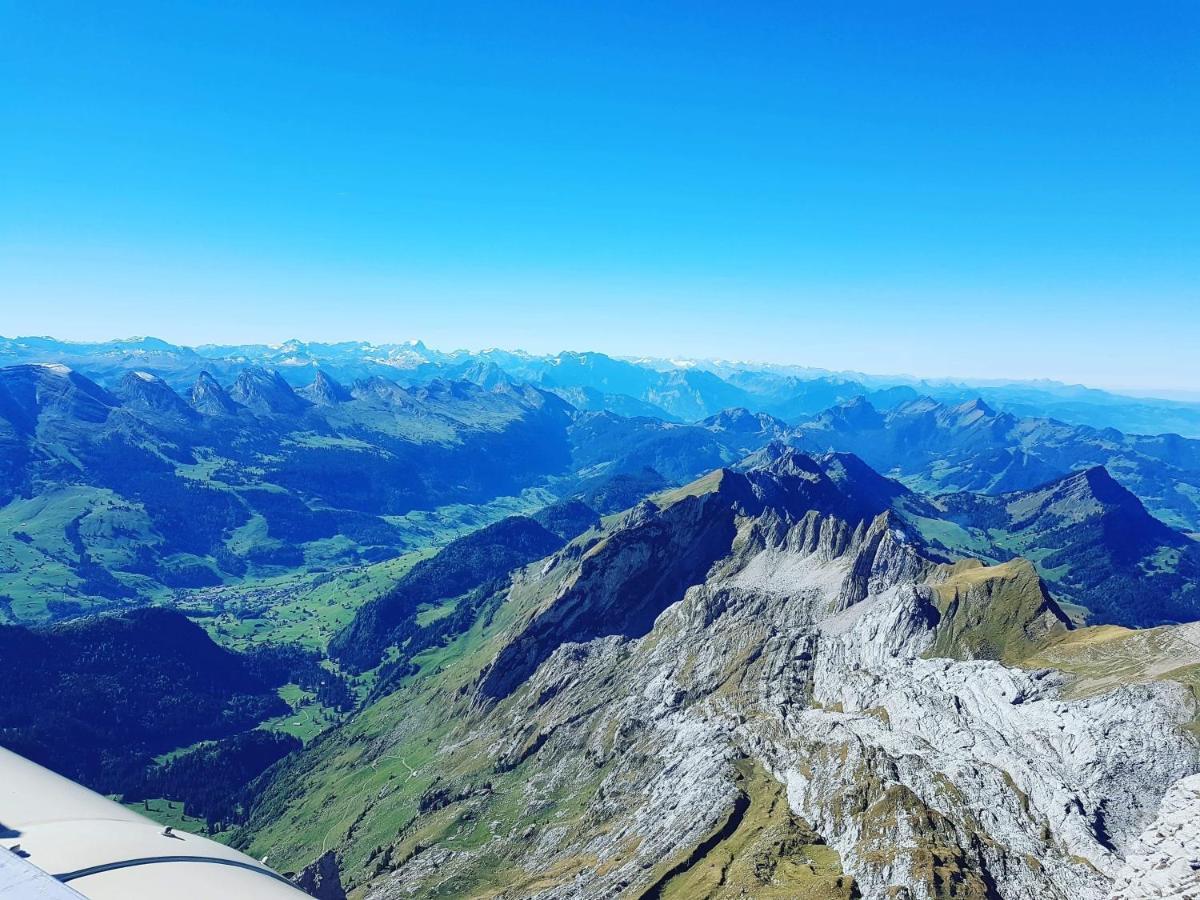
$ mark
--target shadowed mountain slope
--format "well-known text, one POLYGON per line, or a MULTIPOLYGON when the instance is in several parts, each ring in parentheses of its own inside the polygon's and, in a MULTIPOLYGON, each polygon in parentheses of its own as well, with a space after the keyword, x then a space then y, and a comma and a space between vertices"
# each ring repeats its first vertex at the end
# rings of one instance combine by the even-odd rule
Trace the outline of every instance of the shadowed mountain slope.
POLYGON ((0 713, 0 744, 101 791, 121 790, 155 755, 204 739, 217 739, 251 728, 263 719, 286 712, 287 707, 245 658, 217 646, 199 626, 171 610, 145 609, 114 616, 102 616, 40 630, 0 625, 0 659, 4 661, 7 698, 0 713))
POLYGON ((960 553, 979 552, 1000 560, 1015 554, 1033 559, 1058 597, 1089 609, 1089 622, 1142 626, 1200 618, 1200 543, 1172 529, 1150 515, 1135 495, 1115 481, 1103 467, 1095 467, 1060 478, 1033 490, 990 496, 966 493, 940 496, 935 501, 944 520, 964 527, 970 538, 937 526, 927 527, 930 533, 944 536, 947 547, 960 553))
POLYGON ((1190 440, 1174 435, 1142 436, 1067 424, 1049 419, 1021 418, 995 410, 978 398, 952 407, 924 397, 882 412, 862 398, 828 410, 797 428, 795 441, 806 449, 851 451, 881 472, 904 479, 910 486, 930 492, 969 491, 997 494, 1033 488, 1073 471, 1102 465, 1147 504, 1152 513, 1172 526, 1189 530, 1200 528, 1200 440, 1190 440))

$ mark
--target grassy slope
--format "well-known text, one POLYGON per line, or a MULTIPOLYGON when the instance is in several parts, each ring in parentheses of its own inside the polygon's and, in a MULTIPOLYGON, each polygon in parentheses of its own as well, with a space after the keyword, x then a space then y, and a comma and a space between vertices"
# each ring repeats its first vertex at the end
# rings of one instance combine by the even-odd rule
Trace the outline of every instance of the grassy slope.
MULTIPOLYGON (((538 509, 552 498, 546 491, 527 491, 519 497, 507 497, 478 507, 456 506, 397 518, 394 522, 409 529, 414 540, 427 546, 390 560, 331 573, 294 572, 221 587, 182 592, 164 599, 196 619, 218 643, 238 651, 269 643, 294 643, 322 653, 330 636, 346 624, 362 604, 390 589, 415 563, 436 553, 437 547, 462 534, 512 514, 538 509)), ((279 694, 292 709, 288 714, 260 723, 261 728, 288 733, 307 743, 345 717, 318 702, 313 694, 293 684, 280 687, 279 694)), ((158 799, 129 806, 163 824, 201 833, 204 821, 184 816, 182 802, 158 799)), ((94 492, 89 489, 70 489, 66 496, 49 498, 60 510, 55 519, 39 519, 50 524, 52 533, 61 534, 61 524, 78 515, 94 492)), ((473 642, 471 634, 449 646, 429 651, 416 659, 426 676, 457 658, 473 642)), ((256 528, 265 536, 265 522, 256 515, 233 539, 247 541, 256 528)), ((361 696, 370 691, 373 672, 353 680, 361 696)), ((431 751, 423 736, 420 747, 408 754, 416 765, 431 751)), ((423 615, 430 622, 453 609, 430 608, 423 615)), ((383 762, 393 768, 407 765, 404 756, 391 756, 383 762)), ((210 837, 224 841, 233 835, 228 831, 210 837)), ((13 510, 15 520, 24 521, 21 509, 13 510)), ((328 814, 328 810, 318 810, 320 818, 328 814)), ((179 748, 165 758, 189 748, 179 748)))
POLYGON ((1056 668, 1074 677, 1068 692, 1075 696, 1087 696, 1124 684, 1168 680, 1177 681, 1189 687, 1200 697, 1200 622, 1186 625, 1137 630, 1114 626, 1101 626, 1079 629, 1027 656, 1022 662, 1023 666, 1056 668))
MULTIPOLYGON (((504 833, 551 820, 567 827, 580 818, 593 784, 579 784, 550 809, 529 810, 521 800, 529 774, 522 766, 501 775, 481 768, 467 733, 460 733, 458 691, 494 653, 496 636, 520 613, 520 604, 507 604, 487 626, 480 624, 449 645, 428 651, 416 660, 422 669, 401 691, 364 710, 342 729, 315 742, 308 754, 285 815, 261 820, 249 846, 256 855, 272 852, 271 865, 297 870, 330 846, 346 847, 347 879, 360 885, 398 856, 382 860, 379 849, 395 843, 400 856, 419 845, 466 849, 481 847, 493 831, 504 833), (453 804, 424 816, 410 829, 423 796, 439 783, 477 784, 488 781, 491 793, 471 804, 453 804), (451 736, 462 740, 451 755, 434 759, 438 748, 451 736)), ((243 649, 261 642, 287 640, 319 650, 360 604, 382 592, 430 550, 331 574, 291 573, 224 592, 225 613, 200 619, 217 641, 243 649)), ((726 896, 725 887, 748 888, 759 875, 754 863, 779 835, 802 825, 782 819, 778 804, 779 786, 762 773, 744 769, 742 776, 751 811, 735 831, 715 844, 698 862, 663 882, 661 897, 726 896)), ((1121 678, 1171 677, 1200 684, 1200 664, 1159 672, 1148 662, 1162 650, 1151 641, 1141 648, 1127 643, 1135 632, 1088 628, 1024 658, 1027 665, 1051 665, 1078 674, 1077 690, 1085 692, 1111 682, 1112 672, 1094 658, 1096 647, 1120 648, 1116 658, 1129 663, 1121 678)), ((782 861, 770 883, 757 882, 750 896, 841 897, 835 858, 818 847, 801 844, 794 855, 782 861)), ((571 871, 533 874, 516 871, 508 860, 497 858, 481 864, 476 883, 445 885, 445 896, 485 890, 488 885, 533 889, 570 877, 571 871)), ((264 725, 311 739, 331 718, 295 685, 280 690, 294 712, 264 725)), ((442 543, 471 525, 423 513, 404 517, 405 524, 430 543, 442 543)), ((186 595, 190 612, 215 612, 215 593, 202 591, 186 595)), ((705 479, 659 498, 666 502, 715 489, 716 481, 705 479)), ((187 828, 165 802, 151 801, 150 816, 187 828)), ((482 524, 494 514, 520 510, 499 502, 487 510, 473 509, 472 523, 482 524)), ((69 522, 72 498, 63 498, 59 517, 69 522)), ((979 573, 962 573, 962 584, 980 578, 979 573)), ((445 612, 430 608, 427 618, 445 612)))
POLYGON ((542 488, 530 488, 517 495, 500 497, 483 504, 450 504, 431 510, 415 510, 403 516, 385 517, 388 522, 399 529, 404 539, 414 547, 443 545, 456 538, 512 515, 527 515, 555 502, 559 498, 549 490, 542 488))
POLYGON ((661 508, 667 508, 689 497, 696 496, 702 496, 717 491, 725 477, 725 470, 718 469, 678 488, 665 491, 653 495, 650 499, 661 508))
POLYGON ((434 548, 427 548, 371 565, 349 568, 333 573, 293 573, 242 585, 182 592, 175 597, 172 605, 196 619, 216 641, 237 650, 245 650, 262 643, 294 643, 319 652, 324 649, 330 637, 350 620, 359 606, 385 592, 418 561, 432 555, 434 548))
POLYGON ((1040 588, 1030 564, 1021 559, 986 567, 969 560, 950 567, 950 576, 934 586, 939 611, 945 616, 932 652, 936 655, 967 655, 1001 659, 1007 664, 1030 668, 1053 668, 1072 676, 1066 694, 1073 697, 1088 696, 1123 685, 1172 679, 1190 688, 1200 701, 1200 623, 1144 629, 1133 629, 1110 625, 1066 629, 1060 626, 1034 630, 1027 627, 1040 602, 1040 588), (971 611, 963 600, 970 595, 988 600, 971 611))
MULTIPOLYGON (((330 573, 295 572, 242 584, 178 593, 172 598, 174 605, 193 616, 219 644, 238 650, 248 650, 263 643, 293 643, 322 652, 330 636, 346 624, 361 605, 387 591, 417 562, 434 554, 438 546, 471 529, 514 513, 540 508, 549 496, 532 490, 518 498, 505 498, 483 507, 458 507, 404 517, 414 536, 430 546, 383 562, 330 573)), ((313 694, 294 685, 285 685, 278 690, 292 712, 259 724, 261 728, 289 733, 307 743, 345 717, 318 702, 313 694)), ((151 799, 148 809, 139 802, 129 806, 162 823, 186 830, 203 831, 203 822, 183 815, 181 802, 151 799)), ((462 654, 479 635, 469 635, 449 646, 429 651, 417 658, 423 676, 439 670, 462 654)), ((431 746, 423 735, 415 749, 383 760, 384 770, 427 763, 431 746)), ((372 682, 372 672, 354 680, 361 696, 367 694, 372 682)), ((433 607, 423 615, 430 621, 453 610, 433 607)), ((336 814, 320 808, 317 815, 337 824, 336 814)), ((231 838, 230 831, 211 836, 219 841, 231 838)), ((374 717, 369 710, 365 721, 370 724, 374 717)), ((322 840, 329 830, 323 827, 322 840)))
MULTIPOLYGON (((71 522, 78 519, 81 538, 93 551, 94 561, 107 566, 123 564, 131 557, 133 544, 152 538, 149 521, 139 506, 123 500, 109 490, 82 486, 66 486, 48 491, 30 499, 13 501, 0 509, 0 594, 12 599, 10 615, 0 610, 0 621, 39 622, 51 618, 48 601, 62 599, 87 599, 71 597, 83 584, 74 569, 80 559, 66 532, 71 522)), ((118 579, 132 585, 145 581, 136 576, 120 575, 118 579)), ((112 602, 94 598, 105 607, 112 602)))
MULTIPOLYGON (((519 586, 489 621, 486 617, 451 644, 430 650, 415 659, 421 670, 398 691, 367 707, 339 729, 318 739, 293 765, 276 794, 268 797, 241 839, 254 856, 270 855, 272 864, 285 870, 299 868, 330 847, 339 847, 345 880, 361 894, 365 885, 424 846, 466 851, 482 849, 493 835, 519 835, 531 828, 595 829, 588 807, 607 771, 605 766, 546 792, 529 789, 545 777, 545 761, 536 757, 499 771, 473 731, 466 689, 496 652, 506 628, 556 591, 556 585, 543 581, 535 586, 519 586), (442 807, 428 801, 441 790, 452 798, 442 807)), ((786 812, 781 786, 759 770, 747 769, 741 775, 754 815, 696 863, 710 868, 724 854, 738 882, 785 896, 830 898, 850 896, 850 882, 841 875, 836 856, 786 812), (759 864, 779 840, 788 848, 765 881, 759 864)), ((442 882, 430 896, 487 896, 501 888, 518 896, 566 882, 598 863, 594 858, 566 859, 551 871, 526 872, 515 862, 519 854, 511 843, 499 842, 473 864, 468 876, 442 882)), ((689 896, 687 883, 663 884, 664 896, 689 896)), ((571 567, 563 566, 550 579, 570 577, 571 567)), ((667 876, 677 861, 671 861, 658 875, 667 876)), ((705 878, 688 868, 688 878, 705 878)))
MULTIPOLYGON (((299 544, 304 557, 299 567, 271 562, 271 552, 290 550, 291 543, 270 534, 265 516, 247 507, 248 520, 225 535, 224 545, 233 555, 249 561, 246 573, 239 577, 220 570, 213 559, 184 553, 163 554, 164 535, 156 531, 143 506, 102 488, 64 484, 45 490, 32 499, 18 499, 0 508, 0 621, 33 623, 125 605, 171 600, 176 593, 151 577, 118 570, 137 566, 139 551, 160 557, 166 569, 207 568, 215 579, 228 585, 255 585, 285 576, 343 566, 360 548, 343 533, 299 544), (68 536, 68 526, 78 519, 80 538, 94 564, 110 572, 117 581, 139 596, 125 601, 108 600, 101 589, 82 580, 80 552, 68 536), (51 603, 65 600, 78 606, 51 609, 51 603)), ((510 515, 535 511, 557 499, 547 488, 529 488, 514 496, 502 496, 481 504, 453 504, 386 518, 393 530, 394 546, 412 551, 441 544, 510 515)), ((239 492, 248 489, 277 493, 282 489, 266 480, 261 466, 243 465, 202 448, 195 463, 173 463, 176 475, 232 497, 240 507, 239 492)), ((357 441, 302 433, 284 443, 360 449, 357 441)), ((408 436, 427 440, 432 436, 422 433, 408 436)))
POLYGON ((715 834, 716 841, 694 862, 685 854, 682 860, 667 860, 662 864, 667 873, 644 897, 665 900, 732 900, 747 897, 769 900, 844 900, 856 896, 852 878, 843 874, 837 852, 822 842, 809 826, 791 812, 783 786, 751 759, 738 762, 738 784, 745 807, 740 817, 726 824, 735 826, 731 834, 715 834))
MULTIPOLYGON (((466 533, 512 515, 536 511, 555 499, 547 490, 529 490, 517 497, 501 497, 490 503, 472 506, 458 504, 388 519, 405 533, 407 541, 416 549, 380 563, 342 568, 333 572, 298 570, 250 578, 225 586, 178 592, 163 600, 197 619, 217 642, 242 651, 261 643, 296 643, 313 650, 324 651, 330 637, 351 620, 357 608, 384 593, 417 562, 434 554, 439 547, 466 533)), ((230 541, 254 541, 255 532, 266 529, 260 517, 253 517, 230 541)), ((426 610, 423 621, 428 622, 452 612, 452 608, 426 610)), ((307 544, 309 556, 317 555, 316 549, 340 538, 307 544)))
MULTIPOLYGON (((546 821, 553 815, 558 824, 571 815, 582 816, 583 808, 567 799, 555 809, 526 810, 522 798, 529 773, 522 766, 502 774, 493 773, 487 756, 473 746, 460 690, 473 681, 481 667, 497 653, 499 636, 539 595, 517 592, 486 625, 481 621, 449 645, 433 649, 414 658, 421 671, 407 680, 403 688, 361 711, 342 728, 317 740, 289 774, 288 795, 267 799, 250 831, 249 850, 258 857, 270 852, 274 866, 297 870, 330 846, 344 847, 343 873, 348 881, 359 885, 418 845, 446 841, 448 846, 480 846, 490 834, 481 823, 496 822, 499 831, 546 821), (421 818, 419 827, 398 837, 417 816, 421 797, 436 783, 483 783, 491 783, 491 793, 474 805, 487 807, 461 819, 462 809, 453 805, 421 818), (453 753, 437 755, 452 734, 457 740, 453 753), (381 848, 397 843, 390 860, 380 859, 381 848)), ((509 870, 503 859, 481 865, 480 878, 492 873, 499 884, 512 884, 527 876, 509 870)), ((576 785, 576 796, 585 796, 595 785, 576 785)))
MULTIPOLYGON (((184 811, 184 803, 163 798, 156 798, 122 804, 129 809, 165 826, 169 826, 179 831, 202 835, 210 839, 220 841, 225 833, 208 834, 205 819, 186 815, 184 811)), ((118 802, 120 797, 114 797, 118 802)))
POLYGON ((1048 610, 1051 602, 1032 564, 1021 558, 997 565, 985 566, 972 559, 948 566, 948 577, 934 585, 935 598, 941 618, 931 655, 961 658, 998 659, 1011 664, 1024 658, 1047 641, 1065 633, 1067 629, 1048 610))
POLYGON ((289 734, 306 743, 325 730, 341 721, 343 717, 337 711, 320 703, 313 692, 305 690, 295 683, 281 686, 278 690, 279 696, 292 708, 290 713, 261 723, 259 727, 268 730, 289 734))

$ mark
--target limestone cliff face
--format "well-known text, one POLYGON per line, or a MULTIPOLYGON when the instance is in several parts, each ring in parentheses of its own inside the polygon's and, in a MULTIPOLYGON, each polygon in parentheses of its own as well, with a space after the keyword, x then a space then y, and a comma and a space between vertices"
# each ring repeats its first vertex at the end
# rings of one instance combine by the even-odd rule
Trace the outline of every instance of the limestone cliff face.
POLYGON ((1163 900, 1200 896, 1200 774, 1177 781, 1164 796, 1156 817, 1129 848, 1126 864, 1118 871, 1110 900, 1163 900))
MULTIPOLYGON (((415 742, 412 722, 432 715, 439 724, 437 745, 401 777, 430 782, 414 814, 388 845, 375 847, 367 897, 482 896, 554 898, 751 897, 978 898, 1090 900, 1121 888, 1141 859, 1172 851, 1146 831, 1171 787, 1200 770, 1196 741, 1186 726, 1196 715, 1194 695, 1174 680, 1124 685, 1078 697, 1067 692, 1067 675, 1013 665, 1028 649, 1061 639, 1071 626, 1028 566, 950 568, 932 559, 896 512, 830 489, 823 464, 792 460, 773 474, 746 478, 727 472, 704 487, 643 506, 518 575, 497 613, 494 635, 473 661, 440 676, 458 685, 452 698, 426 692, 403 705, 393 736, 366 737, 371 766, 415 742)), ((370 832, 386 809, 394 780, 357 816, 342 849, 347 860, 361 855, 357 834, 370 832)))

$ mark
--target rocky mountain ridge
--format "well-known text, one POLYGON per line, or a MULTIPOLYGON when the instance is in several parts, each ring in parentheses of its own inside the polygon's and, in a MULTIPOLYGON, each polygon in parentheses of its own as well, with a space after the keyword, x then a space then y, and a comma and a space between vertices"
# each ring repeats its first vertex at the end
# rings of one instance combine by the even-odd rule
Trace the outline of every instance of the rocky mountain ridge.
POLYGON ((1070 672, 1020 667, 1023 660, 1079 634, 1028 564, 947 564, 873 491, 857 491, 853 461, 788 452, 744 473, 723 472, 639 506, 519 572, 435 670, 421 670, 342 731, 319 742, 293 772, 283 768, 252 820, 251 849, 301 861, 316 850, 301 838, 319 809, 346 823, 332 833, 345 879, 366 896, 634 897, 1101 898, 1114 887, 1168 788, 1200 769, 1193 723, 1197 701, 1186 683, 1171 675, 1074 696, 1070 672))
POLYGON ((1141 435, 1066 423, 1042 416, 1022 417, 995 410, 977 398, 954 406, 923 396, 888 409, 878 409, 861 396, 800 423, 788 441, 810 452, 837 450, 854 453, 880 472, 902 479, 910 486, 927 493, 966 491, 996 495, 1036 488, 1072 472, 1102 466, 1120 483, 1137 495, 1156 516, 1176 528, 1196 530, 1200 515, 1193 484, 1200 469, 1200 442, 1171 434, 1141 435))

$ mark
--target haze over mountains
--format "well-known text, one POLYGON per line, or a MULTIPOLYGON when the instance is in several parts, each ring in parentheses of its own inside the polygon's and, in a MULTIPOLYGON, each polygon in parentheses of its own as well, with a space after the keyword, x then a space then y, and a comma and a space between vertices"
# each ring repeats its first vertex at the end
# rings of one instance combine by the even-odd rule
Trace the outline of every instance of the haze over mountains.
POLYGON ((21 672, 20 698, 0 715, 0 742, 144 809, 155 804, 285 870, 369 897, 509 897, 1094 898, 1146 876, 1167 832, 1155 821, 1188 803, 1200 766, 1197 692, 1200 688, 1200 439, 1169 432, 1198 409, 1043 384, 974 388, 731 364, 617 360, 600 354, 437 353, 419 344, 180 348, 151 339, 90 345, 21 338, 0 343, 0 653, 21 672), (1158 423, 1124 432, 1113 421, 1158 423))
MULTIPOLYGON (((1004 558, 1020 551, 1058 580, 1063 599, 1108 611, 1109 620, 1134 625, 1183 618, 1194 543, 1180 533, 1200 530, 1200 441, 1175 435, 1127 435, 1113 429, 1018 416, 977 399, 952 404, 917 395, 914 387, 870 385, 824 376, 723 368, 725 377, 700 367, 666 369, 591 354, 560 354, 552 359, 497 352, 441 355, 414 344, 391 348, 289 345, 284 348, 222 348, 210 356, 150 339, 101 345, 66 345, 38 339, 5 342, 8 356, 60 353, 75 367, 59 362, 0 367, 0 595, 13 621, 44 621, 73 613, 147 603, 166 591, 210 587, 301 568, 307 572, 387 558, 427 544, 432 530, 449 525, 449 538, 465 503, 475 509, 499 502, 490 519, 577 495, 607 514, 671 484, 680 484, 777 441, 813 452, 850 451, 870 466, 932 496, 965 491, 994 496, 1034 489, 1088 467, 1100 467, 1129 491, 1115 506, 1141 511, 1119 519, 1120 525, 1098 525, 1096 546, 1122 544, 1125 563, 1177 584, 1136 615, 1107 570, 1087 576, 1063 568, 1061 531, 1023 521, 983 525, 983 508, 960 498, 938 500, 944 511, 927 512, 942 521, 946 551, 1004 558)), ((1117 521, 1102 502, 1078 499, 1077 517, 1117 521)))
POLYGON ((149 337, 89 343, 60 341, 46 337, 0 338, 0 365, 55 362, 77 368, 106 385, 131 368, 154 373, 180 391, 188 390, 203 370, 229 383, 248 365, 274 369, 295 388, 311 383, 318 370, 345 384, 377 374, 408 385, 440 377, 463 378, 491 387, 489 380, 504 375, 558 392, 582 409, 608 408, 627 415, 645 414, 688 421, 740 406, 791 420, 864 395, 883 408, 926 395, 953 406, 980 397, 998 409, 1020 416, 1051 417, 1067 422, 1143 434, 1175 433, 1200 438, 1200 403, 1139 397, 1047 381, 1006 383, 933 380, 833 372, 814 368, 707 360, 621 359, 594 352, 564 352, 547 356, 500 350, 440 352, 415 341, 396 344, 353 342, 330 344, 292 340, 279 345, 210 345, 191 348, 149 337))

